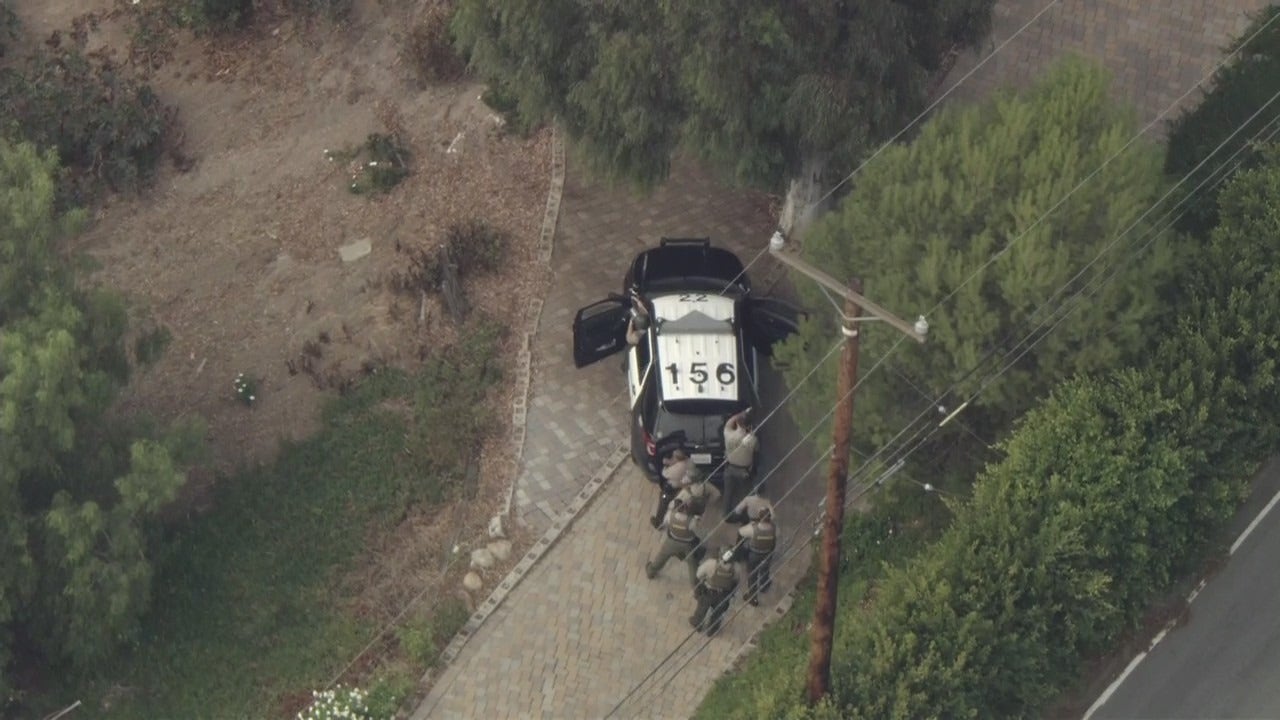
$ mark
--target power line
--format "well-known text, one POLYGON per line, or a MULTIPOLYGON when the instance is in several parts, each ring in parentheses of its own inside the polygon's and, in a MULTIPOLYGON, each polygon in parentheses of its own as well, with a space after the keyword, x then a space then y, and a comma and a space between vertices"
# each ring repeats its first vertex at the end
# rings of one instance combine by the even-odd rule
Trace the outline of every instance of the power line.
POLYGON ((861 162, 847 175, 811 205, 818 205, 832 195, 885 150, 924 118, 962 84, 995 57, 1010 43, 1033 24, 1060 0, 1051 0, 1043 8, 995 48, 992 53, 985 57, 924 109, 869 156, 861 162))
MULTIPOLYGON (((1268 106, 1272 102, 1280 96, 1279 91, 1248 119, 1243 122, 1228 138, 1220 143, 1209 155, 1190 171, 1172 189, 1159 199, 1136 221, 1119 234, 1115 239, 1104 248, 1102 252, 1087 264, 1085 268, 1070 279, 1063 286, 1051 296, 1049 301, 1041 304, 1032 315, 1032 318, 1044 307, 1051 301, 1053 297, 1057 297, 1065 287, 1072 283, 1079 278, 1082 273, 1097 262, 1101 255, 1104 254, 1113 247, 1135 227, 1148 215, 1171 195, 1173 189, 1181 186, 1192 174, 1196 172, 1210 159, 1224 148, 1230 140, 1268 106)), ((1131 259, 1136 259, 1150 244, 1156 238, 1175 224, 1189 209, 1184 211, 1176 218, 1171 222, 1162 228, 1155 228, 1161 222, 1169 217, 1178 207, 1191 201, 1204 187, 1217 172, 1224 168, 1236 158, 1248 146, 1241 146, 1211 174, 1200 182, 1196 187, 1185 196, 1159 220, 1158 220, 1149 234, 1149 238, 1146 243, 1135 252, 1131 259)), ((1068 315, 1082 304, 1078 303, 1070 307, 1066 306, 1090 288, 1089 287, 1093 284, 1092 280, 1066 300, 1059 304, 1059 309, 1066 307, 1066 311, 1059 318, 1049 330, 1042 334, 1026 349, 1021 352, 1014 360, 986 378, 977 391, 972 394, 965 404, 977 398, 980 393, 1005 372, 1032 348, 1050 334, 1053 330, 1057 328, 1068 315)), ((933 408, 935 403, 939 401, 955 389, 959 383, 964 381, 990 357, 992 353, 988 353, 975 367, 970 369, 962 378, 942 393, 933 401, 928 403, 924 410, 910 422, 888 443, 879 451, 865 462, 859 468, 855 473, 860 473, 865 469, 870 467, 871 463, 883 450, 891 445, 899 437, 918 421, 933 408)), ((909 443, 914 441, 914 445, 904 453, 902 453, 891 467, 890 472, 894 472, 894 468, 900 468, 905 459, 909 457, 919 450, 942 426, 945 421, 934 426, 922 439, 920 436, 926 426, 924 426, 917 430, 913 437, 907 441, 909 443)), ((641 681, 610 713, 611 716, 636 692, 641 685, 656 674, 661 668, 684 644, 694 633, 690 633, 682 642, 641 681)), ((1256 143, 1265 131, 1268 133, 1266 137, 1262 142, 1269 142, 1280 130, 1280 125, 1276 125, 1280 120, 1279 116, 1268 123, 1255 134, 1252 140, 1256 143), (1273 125, 1277 127, 1272 128, 1273 125)), ((688 663, 694 657, 711 642, 708 636, 700 648, 686 659, 671 677, 672 678, 680 672, 688 663)), ((866 493, 872 488, 877 487, 883 482, 883 478, 868 486, 859 492, 850 502, 851 503, 866 493)), ((1105 277, 1102 282, 1098 286, 1099 290, 1103 285, 1112 281, 1117 277, 1120 268, 1118 266, 1115 271, 1105 277)), ((1216 188, 1221 182, 1232 174, 1229 172, 1223 174, 1216 179, 1210 189, 1216 188)), ((907 378, 900 373, 898 373, 901 378, 915 388, 918 393, 927 400, 928 399, 918 387, 907 378)), ((1026 341, 1026 337, 1002 357, 1006 358, 1026 341)), ((876 366, 885 361, 892 352, 896 349, 897 344, 880 359, 876 366)), ((1030 337, 1045 324, 1049 321, 1047 319, 1030 332, 1027 337, 1030 337)), ((927 491, 938 489, 925 484, 920 486, 927 491)), ((781 564, 783 565, 795 556, 795 552, 791 555, 785 558, 781 564)), ((737 612, 741 611, 743 606, 739 605, 729 619, 736 616, 737 612)), ((1242 158, 1236 162, 1232 172, 1239 167, 1243 160, 1242 158)), ((1057 314, 1057 309, 1050 315, 1050 319, 1057 314)), ((819 420, 815 427, 820 424, 825 418, 819 420)), ((823 454, 824 458, 831 451, 829 450, 823 454)), ((808 539, 801 547, 806 546, 809 541, 808 539)), ((813 517, 816 513, 811 513, 809 517, 813 517)), ((997 345, 994 349, 998 349, 1001 345, 997 345)), ((781 498, 777 504, 781 504, 782 500, 781 498)), ((806 475, 813 470, 806 471, 806 475)), ((1101 273, 1096 277, 1102 277, 1101 273)), ((832 412, 828 412, 828 417, 832 412)), ((810 435, 813 431, 811 427, 810 435)))
POLYGON ((1246 46, 1280 17, 1280 13, 1276 13, 1234 50, 1213 67, 1204 77, 1171 103, 1120 148, 1111 155, 1096 169, 1081 180, 1045 213, 998 251, 937 303, 924 315, 929 316, 956 294, 1040 224, 1050 214, 1054 212, 1090 180, 1109 165, 1113 161, 1192 93, 1197 88, 1210 79, 1229 61, 1243 51, 1246 46))

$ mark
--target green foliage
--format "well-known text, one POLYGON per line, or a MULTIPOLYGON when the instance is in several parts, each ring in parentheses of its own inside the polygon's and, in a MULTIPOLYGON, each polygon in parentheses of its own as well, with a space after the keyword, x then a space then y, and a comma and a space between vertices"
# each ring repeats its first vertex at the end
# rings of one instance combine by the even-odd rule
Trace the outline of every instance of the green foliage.
POLYGON ((258 400, 259 386, 259 380, 255 376, 238 373, 233 383, 235 394, 235 399, 245 405, 250 407, 258 400))
POLYGON ((9 44, 19 36, 20 22, 10 7, 7 0, 0 0, 0 59, 5 56, 9 48, 9 44))
POLYGON ((332 689, 323 691, 313 691, 313 703, 298 714, 295 720, 376 720, 368 710, 366 693, 358 688, 339 686, 332 689))
MULTIPOLYGON (((1180 276, 1179 321, 1157 340, 1138 367, 1068 380, 1022 419, 1002 448, 1006 458, 983 471, 969 500, 955 504, 955 520, 939 541, 905 566, 890 569, 869 606, 843 602, 836 624, 840 629, 833 666, 835 713, 844 717, 1022 717, 1035 715, 1076 677, 1085 660, 1109 649, 1120 634, 1137 626, 1150 599, 1195 564, 1245 494, 1249 474, 1280 445, 1280 304, 1280 206, 1280 148, 1263 149, 1258 167, 1238 174, 1220 196, 1219 225, 1180 276)), ((755 706, 722 715, 803 718, 796 678, 752 676, 755 706)), ((745 675, 721 683, 741 683, 745 675)))
POLYGON ((453 21, 454 36, 470 63, 517 111, 509 119, 518 127, 560 118, 590 165, 607 175, 651 186, 666 177, 672 154, 683 145, 740 180, 777 186, 809 156, 827 157, 833 167, 846 168, 864 153, 870 143, 886 138, 924 105, 929 84, 952 49, 975 43, 988 29, 993 0, 956 0, 946 3, 906 3, 895 0, 849 3, 814 0, 786 5, 760 0, 746 3, 721 0, 698 3, 581 3, 570 0, 460 0, 453 21))
POLYGON ((77 32, 67 42, 59 38, 0 71, 0 132, 11 139, 30 142, 43 149, 56 151, 64 167, 66 188, 72 199, 88 195, 100 184, 115 190, 136 189, 151 178, 163 153, 166 134, 174 119, 173 110, 162 103, 149 85, 137 81, 103 52, 85 53, 86 34, 77 32))
POLYGON ((134 356, 139 364, 149 367, 159 360, 172 340, 172 335, 166 326, 161 325, 149 329, 138 336, 134 344, 134 356))
POLYGON ((474 272, 494 272, 500 268, 510 241, 509 234, 478 218, 453 224, 447 231, 445 241, 451 259, 456 263, 461 274, 468 275, 474 272))
POLYGON ((394 718, 401 707, 416 687, 416 676, 405 672, 390 674, 385 674, 377 678, 371 686, 366 697, 366 707, 371 718, 394 718))
POLYGON ((389 191, 410 174, 408 163, 410 158, 408 150, 396 136, 382 133, 371 133, 360 146, 336 151, 326 151, 326 157, 331 161, 350 163, 354 167, 349 188, 353 194, 376 194, 389 191))
POLYGON ((451 3, 437 2, 430 5, 413 23, 405 39, 404 56, 423 85, 454 80, 461 76, 465 69, 465 63, 453 46, 449 28, 453 10, 451 3))
MULTIPOLYGON (((299 691, 329 678, 362 649, 376 629, 374 617, 352 613, 352 589, 342 582, 348 570, 415 506, 457 496, 480 435, 487 433, 493 418, 487 393, 499 376, 492 366, 498 330, 477 324, 461 331, 462 344, 428 359, 417 375, 381 368, 325 408, 322 431, 303 442, 285 445, 276 461, 217 481, 213 509, 175 529, 157 566, 153 608, 131 653, 115 658, 109 671, 78 673, 52 695, 81 697, 98 718, 192 718, 257 717, 299 691), (138 689, 119 697, 110 688, 121 685, 138 689)), ((454 620, 436 619, 442 637, 454 620)))
POLYGON ((400 646, 415 666, 426 668, 436 667, 440 660, 440 654, 452 638, 465 624, 470 614, 465 604, 458 598, 447 598, 436 607, 426 608, 396 630, 400 646))
POLYGON ((158 5, 169 25, 188 28, 199 33, 210 32, 227 32, 247 26, 252 19, 253 7, 253 0, 160 0, 158 5))
POLYGON ((55 158, 26 144, 15 146, 0 140, 0 528, 4 550, 0 564, 0 641, 21 626, 25 662, 42 665, 87 667, 137 637, 138 622, 151 600, 156 516, 186 480, 175 454, 190 455, 192 437, 183 430, 166 436, 127 432, 127 423, 107 423, 102 420, 129 371, 123 340, 127 328, 123 303, 107 293, 79 288, 73 271, 60 259, 58 244, 78 223, 78 217, 55 212, 55 158))
MULTIPOLYGON (((693 717, 708 720, 723 718, 757 718, 768 720, 785 717, 791 719, 824 717, 805 715, 797 704, 802 698, 810 644, 808 624, 812 617, 814 597, 812 582, 801 582, 801 590, 788 614, 764 630, 759 637, 759 649, 746 657, 738 671, 722 676, 703 700, 693 717)), ((930 525, 917 523, 903 528, 898 519, 911 516, 900 496, 881 497, 867 513, 853 515, 847 520, 842 540, 842 562, 839 593, 842 608, 858 608, 875 601, 878 585, 890 569, 902 565, 923 550, 936 534, 930 525)), ((853 627, 862 621, 862 611, 858 610, 841 619, 836 626, 835 649, 841 653, 849 641, 853 627)))
POLYGON ((345 21, 351 15, 354 0, 285 0, 285 6, 291 10, 308 15, 318 15, 333 21, 345 21))
MULTIPOLYGON (((1109 243, 1134 223, 1164 189, 1157 148, 1141 145, 1129 148, 1044 218, 1040 218, 1129 140, 1135 127, 1130 112, 1109 100, 1107 76, 1081 62, 1069 60, 1023 95, 1001 95, 979 105, 949 109, 928 123, 914 142, 890 148, 863 172, 856 187, 836 211, 819 221, 804 240, 807 258, 839 278, 866 277, 866 292, 891 311, 909 317, 947 299, 930 317, 929 343, 921 347, 908 343, 894 354, 891 363, 920 389, 890 375, 873 378, 858 390, 859 438, 870 447, 879 447, 927 406, 925 398, 939 395, 996 347, 1039 323, 1047 314, 1028 320, 1067 281, 1068 294, 1093 278, 1090 274, 1071 279, 1109 243)), ((1172 271, 1172 243, 1161 235, 1152 244, 1140 267, 1131 267, 1021 359, 974 401, 959 419, 983 438, 996 438, 1057 379, 1079 372, 1113 367, 1132 355, 1146 339, 1142 327, 1160 311, 1155 286, 1172 271)), ((833 312, 818 313, 777 353, 793 385, 827 352, 838 335, 833 312)), ((830 408, 837 358, 833 355, 798 392, 792 406, 798 422, 807 427, 830 408)), ((871 324, 863 332, 863 349, 869 359, 881 358, 901 336, 895 331, 871 324)), ((973 394, 994 364, 989 364, 944 401, 951 409, 973 394)), ((798 285, 810 308, 828 306, 811 283, 798 285)), ((972 446, 971 435, 945 436, 941 442, 972 446)))
POLYGON ((1280 21, 1273 22, 1280 13, 1280 5, 1272 5, 1259 13, 1251 25, 1232 46, 1241 52, 1232 62, 1216 72, 1210 89, 1198 105, 1179 116, 1170 126, 1165 163, 1166 172, 1179 178, 1191 173, 1181 192, 1188 212, 1179 220, 1178 229, 1203 237, 1217 224, 1217 186, 1196 190, 1205 181, 1211 184, 1239 162, 1246 168, 1256 164, 1257 152, 1245 145, 1261 131, 1270 132, 1269 124, 1280 121, 1280 102, 1267 103, 1280 89, 1280 21), (1222 143, 1224 147, 1210 158, 1211 153, 1222 143), (1242 156, 1229 160, 1240 150, 1242 156))

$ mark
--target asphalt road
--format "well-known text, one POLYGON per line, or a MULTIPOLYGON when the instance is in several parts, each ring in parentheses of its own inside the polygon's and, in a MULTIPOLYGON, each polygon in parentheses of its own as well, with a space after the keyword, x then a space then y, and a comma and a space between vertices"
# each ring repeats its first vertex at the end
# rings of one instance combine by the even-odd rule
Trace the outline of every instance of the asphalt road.
MULTIPOLYGON (((1192 601, 1188 622, 1169 632, 1115 690, 1113 695, 1093 714, 1092 719, 1173 718, 1280 718, 1280 572, 1276 572, 1280 551, 1280 507, 1273 507, 1239 546, 1226 565, 1192 601)), ((1236 519, 1237 537, 1275 496, 1280 486, 1280 461, 1272 460, 1257 477, 1252 498, 1236 519)))

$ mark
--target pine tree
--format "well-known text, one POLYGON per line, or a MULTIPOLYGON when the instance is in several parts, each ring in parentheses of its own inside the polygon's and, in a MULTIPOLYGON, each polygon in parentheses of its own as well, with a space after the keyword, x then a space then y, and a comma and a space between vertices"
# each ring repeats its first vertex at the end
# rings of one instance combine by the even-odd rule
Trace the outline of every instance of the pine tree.
POLYGON ((952 50, 974 43, 988 30, 992 0, 872 0, 856 3, 816 0, 786 4, 765 1, 680 3, 461 0, 452 26, 461 48, 481 75, 512 101, 516 115, 535 123, 559 116, 587 160, 610 176, 650 185, 665 177, 672 154, 681 146, 710 161, 734 179, 777 188, 808 166, 847 168, 873 141, 882 140, 922 106, 928 85, 952 50))
POLYGON ((1237 166, 1247 168, 1256 164, 1259 155, 1248 144, 1261 131, 1265 138, 1274 128, 1271 124, 1280 121, 1280 101, 1268 102, 1280 89, 1280 19, 1280 5, 1273 5, 1260 13, 1236 41, 1235 48, 1240 54, 1233 61, 1215 73, 1211 87, 1200 103, 1177 118, 1170 128, 1165 164, 1166 172, 1178 178, 1191 174, 1181 191, 1186 200, 1186 212, 1177 223, 1180 230, 1204 237, 1217 225, 1218 178, 1237 166), (1221 144, 1223 148, 1210 156, 1221 144))
MULTIPOLYGON (((856 187, 839 208, 816 225, 805 242, 805 255, 840 278, 862 276, 867 294, 902 316, 913 317, 956 293, 928 318, 931 325, 927 345, 908 343, 897 350, 882 373, 866 380, 857 391, 857 435, 866 447, 879 448, 922 411, 934 422, 942 418, 927 402, 959 380, 992 349, 1022 328, 1033 312, 1141 215, 1164 191, 1158 149, 1142 144, 1129 148, 1050 213, 1050 209, 1129 140, 1135 128, 1131 112, 1109 100, 1107 76, 1080 61, 1068 61, 1023 95, 1004 94, 978 105, 952 108, 928 123, 916 141, 887 150, 863 172, 856 187)), ((981 393, 948 430, 964 425, 990 443, 1057 380, 1078 372, 1114 367, 1144 342, 1144 324, 1159 311, 1154 287, 1172 268, 1170 240, 1159 237, 1141 262, 1121 267, 1121 275, 981 393)), ((794 384, 838 339, 833 313, 823 311, 779 351, 794 384)), ((818 370, 799 390, 791 406, 802 426, 817 420, 832 405, 834 367, 818 370)), ((902 336, 873 323, 863 327, 864 362, 875 363, 902 336)), ((1000 366, 992 361, 942 402, 948 412, 979 389, 982 380, 1000 366)), ((1102 271, 1122 266, 1115 252, 1068 286, 1067 296, 1102 271)), ((813 308, 828 305, 808 284, 798 286, 813 308)), ((966 433, 954 441, 964 447, 976 442, 966 433)), ((1142 237, 1147 227, 1139 222, 1133 237, 1142 237)))

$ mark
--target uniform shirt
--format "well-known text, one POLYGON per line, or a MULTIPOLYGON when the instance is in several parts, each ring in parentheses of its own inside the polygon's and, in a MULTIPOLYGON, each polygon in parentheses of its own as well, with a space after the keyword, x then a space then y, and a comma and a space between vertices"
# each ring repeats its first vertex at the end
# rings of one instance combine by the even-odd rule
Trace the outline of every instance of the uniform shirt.
POLYGON ((626 334, 626 342, 632 346, 638 345, 643 338, 645 333, 645 331, 636 328, 634 318, 628 322, 626 334))
POLYGON ((758 519, 763 511, 768 510, 772 516, 773 512, 773 506, 768 500, 756 494, 752 494, 743 499, 735 508, 732 514, 745 514, 748 520, 754 521, 758 519))
MULTIPOLYGON (((741 539, 747 543, 747 547, 750 547, 750 541, 755 535, 757 527, 756 523, 752 522, 739 528, 738 534, 741 539)), ((770 523, 775 535, 775 544, 776 542, 776 526, 770 523)))
POLYGON ((710 499, 711 494, 710 489, 710 483, 703 481, 684 485, 677 495, 675 499, 683 501, 687 506, 691 503, 695 505, 701 502, 705 512, 705 505, 710 499), (701 500, 695 500, 695 496, 701 496, 701 500))
POLYGON ((673 462, 665 467, 662 472, 662 477, 669 483, 674 486, 683 487, 690 463, 690 459, 684 459, 673 462))
MULTIPOLYGON (((700 516, 689 514, 686 508, 679 511, 683 514, 688 515, 689 519, 688 526, 691 531, 695 531, 697 526, 698 522, 700 516)), ((663 526, 669 529, 671 526, 671 521, 673 516, 677 511, 673 503, 666 513, 663 526)))
POLYGON ((740 467, 750 467, 754 461, 755 450, 758 442, 755 434, 749 431, 734 418, 725 424, 724 432, 727 463, 740 467))

